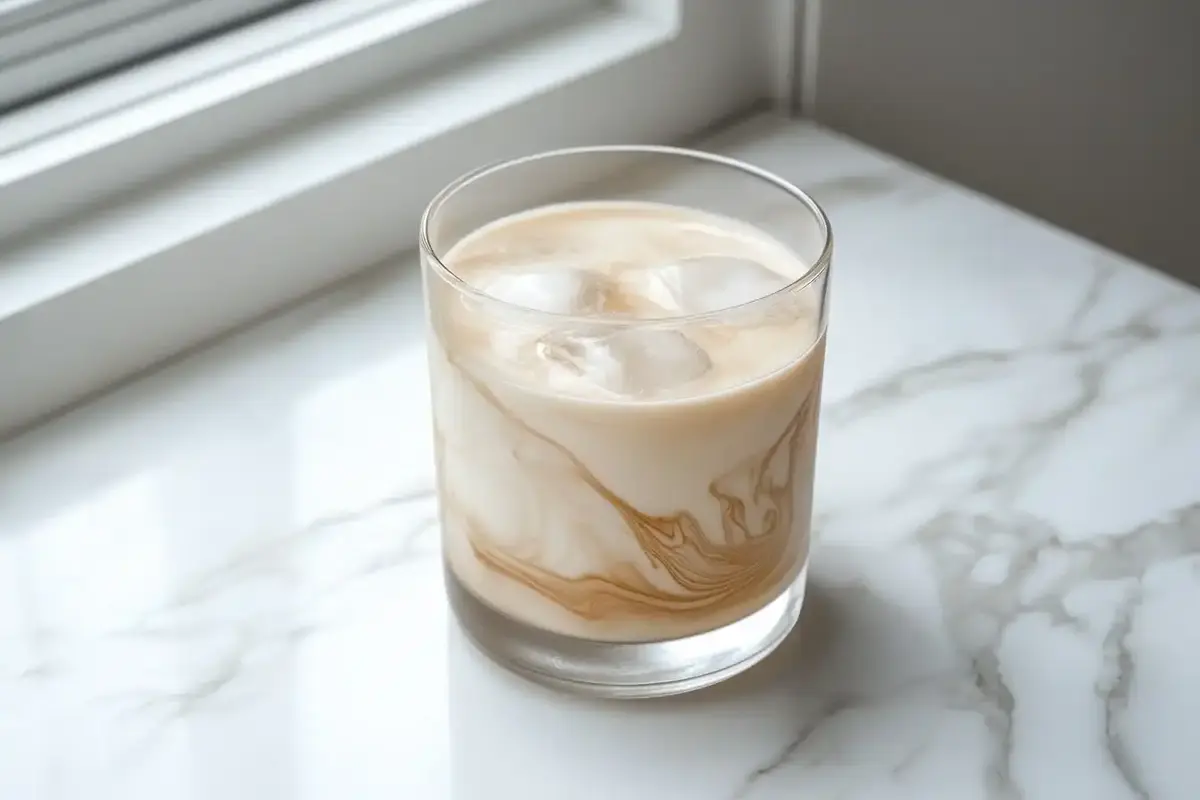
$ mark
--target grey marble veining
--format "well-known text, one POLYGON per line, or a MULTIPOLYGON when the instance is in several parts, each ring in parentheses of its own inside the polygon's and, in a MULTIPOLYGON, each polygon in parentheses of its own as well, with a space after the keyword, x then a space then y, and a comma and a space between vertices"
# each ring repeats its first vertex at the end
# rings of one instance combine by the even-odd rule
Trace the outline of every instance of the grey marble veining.
MULTIPOLYGON (((551 694, 500 671, 474 653, 448 620, 441 594, 417 275, 410 263, 376 274, 125 388, 0 449, 0 798, 21 798, 605 798, 832 798, 1192 800, 1200 795, 1200 413, 1200 294, 1013 211, 810 126, 761 118, 720 135, 710 146, 772 169, 811 190, 833 218, 837 244, 817 489, 818 537, 809 599, 798 632, 766 663, 714 691, 634 705, 591 702, 551 694)), ((676 175, 639 190, 684 201, 719 189, 702 176, 676 175)))

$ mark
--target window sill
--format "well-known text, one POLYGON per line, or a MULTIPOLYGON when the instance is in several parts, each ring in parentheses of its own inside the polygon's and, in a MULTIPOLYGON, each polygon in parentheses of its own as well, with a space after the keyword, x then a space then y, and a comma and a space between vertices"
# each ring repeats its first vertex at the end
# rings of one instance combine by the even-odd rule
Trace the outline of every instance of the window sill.
POLYGON ((437 189, 468 166, 552 147, 616 141, 672 142, 752 106, 771 93, 772 63, 759 44, 769 21, 719 0, 629 0, 571 16, 553 29, 536 32, 465 63, 224 155, 18 245, 0 256, 0 435, 18 429, 177 353, 414 246, 419 211, 437 189))

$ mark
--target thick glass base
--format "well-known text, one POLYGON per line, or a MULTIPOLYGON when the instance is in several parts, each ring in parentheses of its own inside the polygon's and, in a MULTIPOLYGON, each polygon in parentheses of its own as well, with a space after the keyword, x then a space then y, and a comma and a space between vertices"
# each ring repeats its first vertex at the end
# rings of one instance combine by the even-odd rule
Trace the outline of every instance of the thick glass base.
POLYGON ((556 634, 520 623, 479 600, 447 568, 446 583, 451 607, 469 639, 493 661, 536 682, 578 694, 612 698, 648 698, 679 694, 710 686, 742 672, 762 660, 779 645, 797 623, 804 598, 807 575, 806 567, 792 585, 761 609, 739 621, 705 633, 674 640, 632 643, 591 641, 556 634))

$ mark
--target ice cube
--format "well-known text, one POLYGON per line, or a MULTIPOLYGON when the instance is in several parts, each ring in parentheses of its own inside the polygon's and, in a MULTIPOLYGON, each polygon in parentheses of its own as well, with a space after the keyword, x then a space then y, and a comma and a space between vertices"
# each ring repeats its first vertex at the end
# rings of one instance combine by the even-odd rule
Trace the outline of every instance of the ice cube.
POLYGON ((543 312, 565 314, 598 314, 603 308, 607 298, 616 288, 605 276, 587 270, 552 264, 516 267, 494 272, 477 279, 476 285, 488 295, 511 304, 543 312))
POLYGON ((785 287, 792 280, 755 261, 736 257, 705 256, 681 260, 677 262, 629 270, 624 274, 625 290, 638 294, 667 311, 687 314, 708 312, 735 306, 761 298, 785 287))
POLYGON ((634 397, 651 397, 686 384, 704 375, 712 366, 706 351, 682 333, 672 330, 619 328, 614 330, 558 331, 543 336, 537 343, 538 354, 556 369, 565 370, 567 374, 618 395, 634 397))

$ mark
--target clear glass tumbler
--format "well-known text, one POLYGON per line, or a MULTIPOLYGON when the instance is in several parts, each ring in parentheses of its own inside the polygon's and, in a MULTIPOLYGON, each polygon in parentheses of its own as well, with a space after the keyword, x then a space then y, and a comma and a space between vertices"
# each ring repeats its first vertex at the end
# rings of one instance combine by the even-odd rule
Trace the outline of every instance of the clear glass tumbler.
POLYGON ((489 166, 458 179, 433 200, 422 219, 420 237, 426 304, 437 476, 446 584, 452 610, 470 639, 494 660, 534 680, 583 693, 614 697, 658 696, 698 689, 740 672, 766 656, 792 630, 800 611, 806 582, 832 240, 828 218, 809 196, 775 175, 719 155, 666 147, 600 147, 556 151, 489 166))

